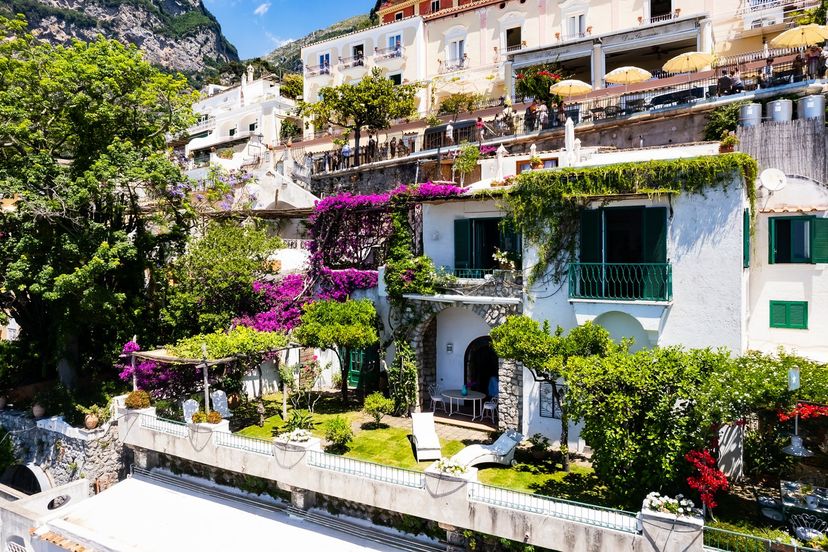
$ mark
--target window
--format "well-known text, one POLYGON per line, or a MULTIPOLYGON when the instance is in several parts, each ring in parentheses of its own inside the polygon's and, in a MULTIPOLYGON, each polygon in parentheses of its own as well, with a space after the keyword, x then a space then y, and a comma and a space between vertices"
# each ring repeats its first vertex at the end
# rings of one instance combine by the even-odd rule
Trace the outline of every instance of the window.
POLYGON ((521 237, 499 218, 482 218, 480 219, 459 219, 454 222, 455 268, 461 277, 482 277, 485 271, 499 268, 498 262, 493 257, 497 249, 507 253, 510 260, 514 262, 516 269, 521 267, 522 245, 521 237))
POLYGON ((539 386, 540 405, 539 412, 541 417, 559 419, 561 419, 561 404, 566 390, 566 386, 559 384, 554 384, 550 382, 541 382, 539 386))
POLYGON ((431 13, 436 12, 440 10, 440 0, 432 0, 431 3, 431 13))
POLYGON ((568 17, 568 36, 575 37, 584 36, 586 28, 585 19, 585 14, 579 14, 568 17))
POLYGON ((232 137, 236 135, 237 131, 237 129, 235 128, 233 128, 229 130, 229 136, 232 137))
POLYGON ((671 0, 650 0, 650 18, 662 17, 668 15, 672 13, 672 4, 671 0))
POLYGON ((258 122, 253 122, 248 125, 248 129, 250 132, 254 132, 257 130, 258 126, 258 122))
POLYGON ((393 85, 401 85, 402 83, 402 75, 399 73, 395 74, 391 74, 388 78, 395 84, 393 85))
POLYGON ((506 50, 511 51, 520 50, 522 46, 522 31, 521 27, 515 27, 506 30, 506 50))
POLYGON ((810 263, 828 263, 828 218, 823 218, 799 216, 800 217, 770 217, 769 222, 769 264, 810 263))
POLYGON ((388 48, 394 50, 392 49, 397 49, 401 48, 401 34, 396 34, 398 35, 393 35, 388 37, 388 48))
POLYGON ((396 12, 394 17, 396 21, 402 20, 404 16, 404 12, 400 11, 401 12, 396 12))
POLYGON ((807 329, 808 311, 808 303, 801 301, 772 301, 770 303, 770 328, 800 329, 807 329))
POLYGON ((743 214, 743 268, 749 268, 750 264, 750 208, 745 208, 743 214))
POLYGON ((459 40, 454 40, 449 43, 448 56, 448 63, 451 65, 457 65, 462 63, 465 53, 465 39, 457 39, 459 40))

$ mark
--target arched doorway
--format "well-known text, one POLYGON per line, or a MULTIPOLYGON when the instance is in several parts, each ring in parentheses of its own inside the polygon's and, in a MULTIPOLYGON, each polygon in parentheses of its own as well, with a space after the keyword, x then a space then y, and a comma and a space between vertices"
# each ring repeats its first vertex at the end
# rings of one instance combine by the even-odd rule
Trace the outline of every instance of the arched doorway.
POLYGON ((492 339, 488 336, 482 336, 472 341, 466 349, 464 361, 465 371, 464 375, 469 389, 488 394, 489 385, 490 379, 498 377, 498 356, 494 351, 492 345, 492 339))
POLYGON ((594 322, 608 331, 612 340, 619 343, 623 339, 633 339, 633 344, 630 350, 634 352, 651 346, 649 337, 639 321, 629 314, 617 311, 609 311, 597 317, 594 322))
POLYGON ((53 487, 47 474, 39 467, 34 464, 28 464, 26 465, 18 464, 9 467, 3 474, 0 482, 25 494, 29 495, 33 495, 53 487))

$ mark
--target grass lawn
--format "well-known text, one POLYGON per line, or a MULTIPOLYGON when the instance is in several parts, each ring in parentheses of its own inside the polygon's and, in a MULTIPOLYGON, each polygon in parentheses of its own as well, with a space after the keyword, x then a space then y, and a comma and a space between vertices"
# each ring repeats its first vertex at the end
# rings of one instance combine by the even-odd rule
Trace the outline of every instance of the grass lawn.
MULTIPOLYGON (((478 472, 478 478, 481 483, 533 493, 542 488, 548 486, 551 481, 563 485, 568 474, 562 471, 557 471, 553 473, 539 474, 521 470, 521 465, 514 467, 489 467, 478 472)), ((586 476, 592 473, 592 469, 587 467, 574 465, 569 473, 586 476)))
MULTIPOLYGON (((425 470, 433 461, 427 461, 417 463, 415 459, 413 449, 408 437, 410 430, 402 428, 390 428, 358 431, 345 456, 391 466, 415 470, 425 470)), ((460 441, 447 441, 441 439, 442 452, 443 456, 449 457, 460 451, 465 445, 460 441)))

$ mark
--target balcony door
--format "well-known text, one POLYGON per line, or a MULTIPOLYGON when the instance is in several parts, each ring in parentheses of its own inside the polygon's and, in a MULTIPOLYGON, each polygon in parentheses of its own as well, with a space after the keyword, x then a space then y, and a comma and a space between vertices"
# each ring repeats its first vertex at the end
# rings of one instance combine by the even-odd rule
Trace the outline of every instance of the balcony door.
POLYGON ((650 8, 650 13, 649 15, 650 19, 667 16, 672 13, 672 4, 671 0, 650 0, 649 6, 650 8))
POLYGON ((510 260, 514 262, 516 268, 520 268, 521 254, 522 250, 520 236, 513 231, 504 228, 501 218, 483 218, 479 219, 459 219, 454 221, 455 262, 455 273, 458 277, 475 278, 480 278, 488 272, 499 267, 498 263, 494 257, 497 250, 507 253, 510 260))
POLYGON ((457 39, 449 42, 448 49, 448 59, 447 61, 450 66, 458 66, 462 63, 465 53, 465 39, 457 39))
POLYGON ((581 215, 580 254, 580 285, 582 294, 597 298, 638 300, 661 298, 667 294, 668 279, 666 270, 667 254, 666 250, 667 208, 624 207, 584 210, 581 215))

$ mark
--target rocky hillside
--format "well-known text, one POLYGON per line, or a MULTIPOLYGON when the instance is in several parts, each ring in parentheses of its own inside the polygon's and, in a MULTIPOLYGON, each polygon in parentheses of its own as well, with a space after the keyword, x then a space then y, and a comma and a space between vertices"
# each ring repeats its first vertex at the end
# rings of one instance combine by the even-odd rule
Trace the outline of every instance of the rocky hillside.
POLYGON ((203 72, 209 67, 239 59, 237 51, 222 34, 219 23, 206 9, 201 0, 1 0, 0 9, 26 15, 30 26, 37 35, 55 43, 64 43, 73 38, 89 41, 100 35, 136 44, 144 51, 148 62, 192 75, 203 72))
POLYGON ((316 42, 333 38, 369 27, 372 23, 371 16, 367 15, 359 15, 337 23, 325 29, 315 31, 299 39, 288 43, 274 50, 265 58, 280 72, 301 72, 302 68, 301 55, 301 48, 316 42))

